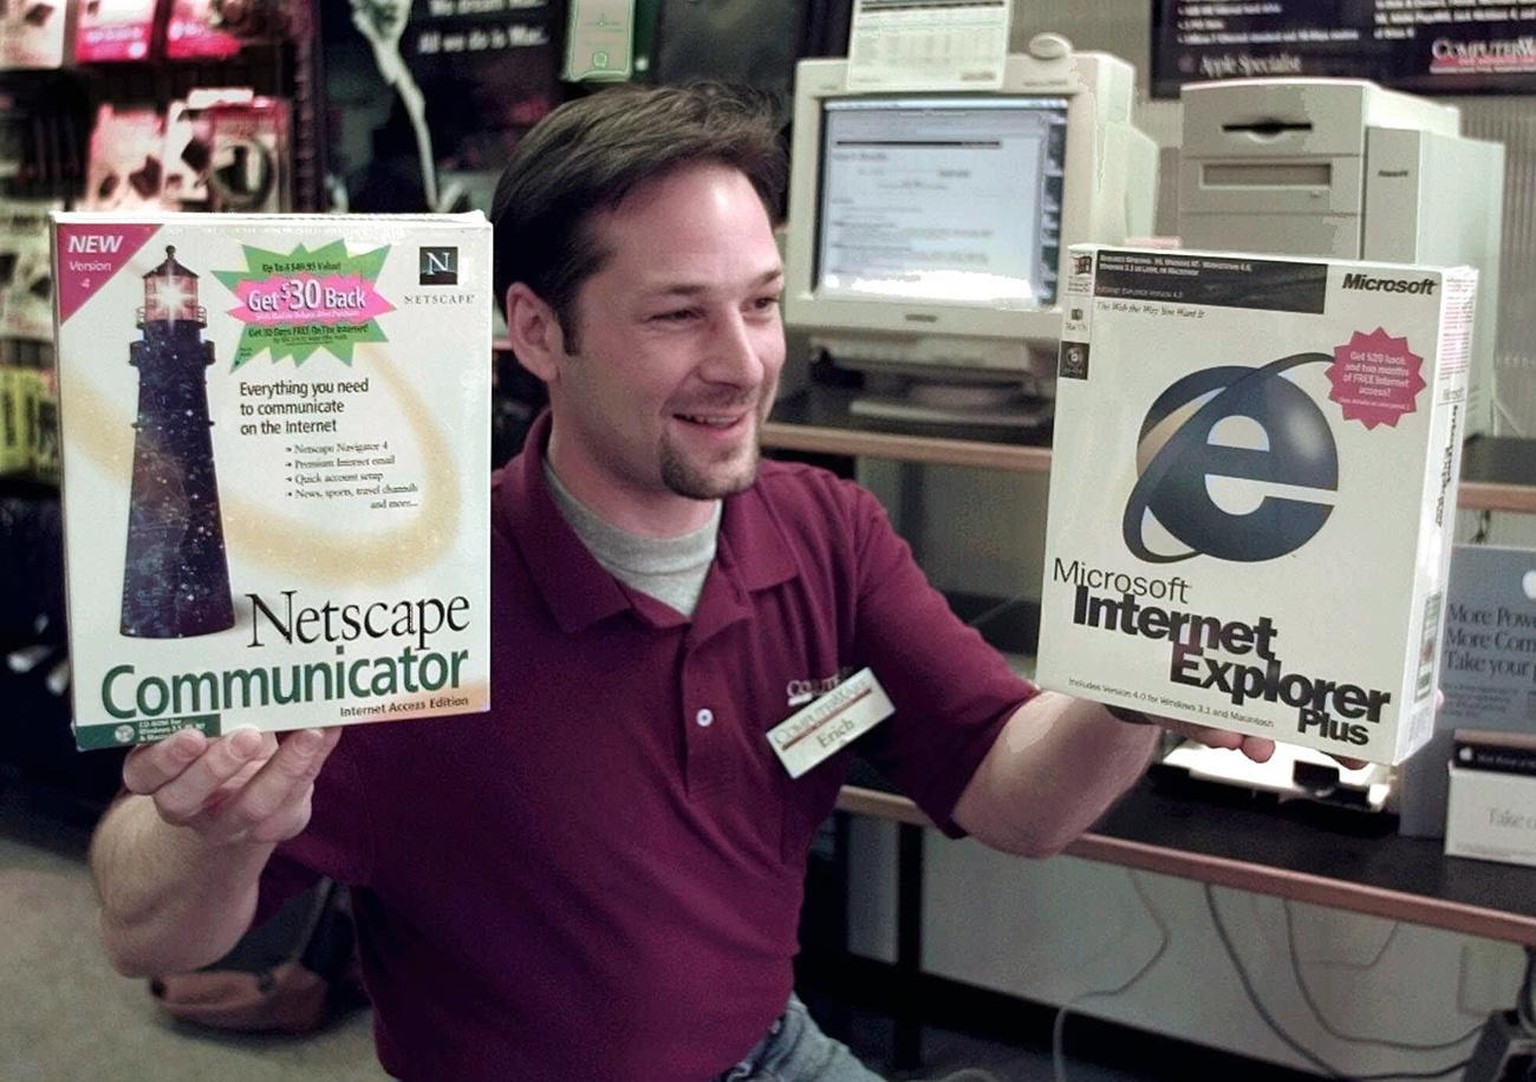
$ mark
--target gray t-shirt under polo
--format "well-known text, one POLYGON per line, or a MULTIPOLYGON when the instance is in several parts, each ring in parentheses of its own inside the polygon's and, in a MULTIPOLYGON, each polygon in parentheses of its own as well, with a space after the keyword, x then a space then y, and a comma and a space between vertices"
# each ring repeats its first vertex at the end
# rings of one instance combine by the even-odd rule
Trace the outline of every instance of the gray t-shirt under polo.
POLYGON ((564 518, 603 568, 631 587, 665 603, 686 616, 692 616, 715 554, 722 504, 716 499, 710 520, 704 527, 680 537, 660 539, 638 536, 611 525, 576 499, 563 485, 546 463, 544 473, 555 501, 564 518))

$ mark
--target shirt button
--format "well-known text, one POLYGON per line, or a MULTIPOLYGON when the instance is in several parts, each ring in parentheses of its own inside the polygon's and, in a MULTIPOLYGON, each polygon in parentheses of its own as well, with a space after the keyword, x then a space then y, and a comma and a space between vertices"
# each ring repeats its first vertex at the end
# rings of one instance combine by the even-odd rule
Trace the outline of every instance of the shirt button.
POLYGON ((713 711, 708 708, 700 708, 696 714, 696 723, 701 727, 709 727, 714 721, 713 711))

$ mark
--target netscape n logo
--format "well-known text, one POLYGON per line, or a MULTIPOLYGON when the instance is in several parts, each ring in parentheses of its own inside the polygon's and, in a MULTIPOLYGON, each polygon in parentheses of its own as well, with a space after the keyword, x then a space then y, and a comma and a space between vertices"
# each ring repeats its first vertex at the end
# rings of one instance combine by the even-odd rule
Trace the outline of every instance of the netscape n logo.
POLYGON ((458 248, 453 246, 423 246, 418 249, 419 253, 419 283, 424 286, 430 285, 441 286, 458 284, 459 271, 458 248))
POLYGON ((1201 555, 1242 563, 1276 559, 1298 549, 1319 531, 1331 513, 1338 484, 1338 451, 1325 415, 1307 392, 1283 374, 1305 364, 1332 364, 1334 357, 1320 353, 1301 353, 1258 367, 1227 365, 1202 370, 1177 380, 1154 401, 1141 427, 1137 451, 1139 477, 1126 504, 1122 527, 1124 541, 1132 553, 1146 562, 1171 563, 1201 555), (1228 495, 1219 501, 1213 489, 1228 495))

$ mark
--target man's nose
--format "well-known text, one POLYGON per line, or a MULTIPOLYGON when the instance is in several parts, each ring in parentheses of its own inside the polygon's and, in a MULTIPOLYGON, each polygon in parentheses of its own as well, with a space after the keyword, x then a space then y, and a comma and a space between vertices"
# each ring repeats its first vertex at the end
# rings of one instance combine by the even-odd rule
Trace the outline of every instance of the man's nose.
POLYGON ((762 352, 762 340, 767 329, 754 327, 737 311, 723 316, 716 322, 702 373, 708 381, 740 385, 754 385, 763 381, 765 368, 762 352))

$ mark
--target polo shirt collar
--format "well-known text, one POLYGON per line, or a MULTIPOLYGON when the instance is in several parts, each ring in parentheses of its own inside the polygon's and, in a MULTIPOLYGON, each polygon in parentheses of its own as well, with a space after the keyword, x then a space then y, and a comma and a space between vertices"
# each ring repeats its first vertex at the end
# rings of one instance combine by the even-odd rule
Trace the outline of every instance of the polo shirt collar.
MULTIPOLYGON (((508 464, 498 491, 499 508, 548 608, 563 632, 574 632, 650 599, 636 598, 593 557, 560 513, 544 475, 547 443, 553 419, 546 408, 529 429, 522 452, 508 464)), ((750 594, 797 577, 790 540, 758 485, 724 500, 716 556, 695 616, 693 634, 709 633, 750 613, 750 594)))
POLYGON ((688 637, 695 646, 736 623, 750 618, 754 613, 753 594, 792 579, 798 574, 789 539, 765 497, 760 484, 755 484, 745 491, 725 498, 715 560, 696 609, 688 637))

